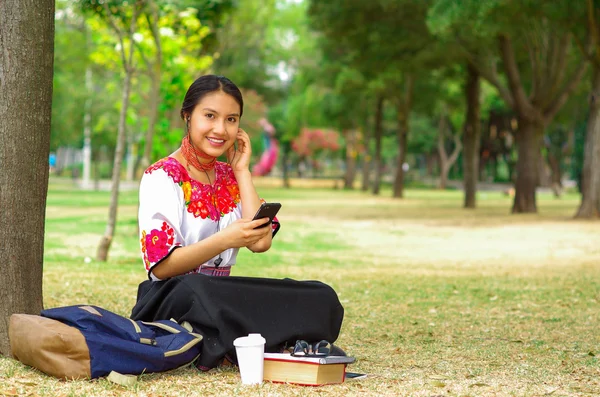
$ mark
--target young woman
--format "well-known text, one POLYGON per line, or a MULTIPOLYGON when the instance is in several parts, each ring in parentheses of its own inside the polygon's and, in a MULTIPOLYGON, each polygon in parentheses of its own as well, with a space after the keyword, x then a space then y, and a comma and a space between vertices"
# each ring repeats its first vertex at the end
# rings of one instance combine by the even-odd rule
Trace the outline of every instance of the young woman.
POLYGON ((137 302, 131 314, 134 320, 174 319, 179 322, 188 321, 196 331, 204 336, 203 351, 197 363, 201 369, 215 367, 227 353, 233 351, 233 339, 257 331, 267 339, 267 350, 275 351, 300 339, 333 342, 338 336, 343 316, 343 309, 334 291, 322 282, 215 276, 229 276, 240 248, 245 247, 253 252, 265 252, 271 247, 272 239, 280 226, 276 218, 268 228, 269 218, 252 220, 261 202, 252 181, 250 170, 251 147, 249 136, 240 126, 243 109, 243 99, 240 91, 231 81, 222 76, 208 75, 199 78, 188 88, 181 111, 186 133, 178 150, 149 167, 145 172, 140 185, 139 227, 142 258, 150 279, 139 285, 137 302), (226 155, 227 162, 218 162, 216 158, 226 155))

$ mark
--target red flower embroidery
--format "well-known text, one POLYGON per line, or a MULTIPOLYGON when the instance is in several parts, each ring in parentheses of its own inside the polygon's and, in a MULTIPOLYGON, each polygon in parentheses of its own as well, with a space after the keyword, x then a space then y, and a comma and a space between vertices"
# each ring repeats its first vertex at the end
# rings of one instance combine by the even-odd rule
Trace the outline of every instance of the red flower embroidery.
MULTIPOLYGON (((144 230, 142 231, 141 246, 145 265, 147 270, 150 270, 151 265, 161 260, 167 255, 174 244, 174 229, 164 221, 160 229, 155 229, 148 233, 144 230)), ((178 242, 176 246, 180 245, 178 242)))
POLYGON ((149 174, 159 169, 163 169, 171 178, 173 182, 182 186, 184 182, 190 182, 191 188, 189 202, 186 203, 188 212, 203 219, 209 218, 216 222, 220 216, 230 213, 235 208, 241 199, 238 186, 233 171, 230 166, 225 163, 217 162, 215 168, 217 179, 213 187, 201 183, 191 178, 186 170, 178 161, 170 157, 159 160, 144 172, 149 174))

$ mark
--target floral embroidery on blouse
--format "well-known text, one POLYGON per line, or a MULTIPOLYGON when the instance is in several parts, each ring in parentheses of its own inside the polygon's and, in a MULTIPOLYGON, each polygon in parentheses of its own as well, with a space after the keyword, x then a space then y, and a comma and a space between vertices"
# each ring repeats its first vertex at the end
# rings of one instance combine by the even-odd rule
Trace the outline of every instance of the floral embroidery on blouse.
MULTIPOLYGON (((174 229, 165 222, 163 222, 160 230, 155 229, 148 233, 144 230, 142 230, 141 247, 144 262, 147 270, 150 270, 151 265, 161 260, 167 255, 174 244, 174 229)), ((180 244, 176 242, 175 246, 180 246, 180 244)))
POLYGON ((162 169, 167 173, 172 180, 182 188, 187 211, 197 217, 204 219, 209 218, 215 222, 222 216, 229 213, 236 208, 241 199, 238 185, 232 170, 227 164, 218 161, 215 166, 216 177, 216 181, 213 186, 201 183, 191 178, 185 168, 176 160, 170 157, 159 160, 144 172, 150 174, 155 170, 162 169))

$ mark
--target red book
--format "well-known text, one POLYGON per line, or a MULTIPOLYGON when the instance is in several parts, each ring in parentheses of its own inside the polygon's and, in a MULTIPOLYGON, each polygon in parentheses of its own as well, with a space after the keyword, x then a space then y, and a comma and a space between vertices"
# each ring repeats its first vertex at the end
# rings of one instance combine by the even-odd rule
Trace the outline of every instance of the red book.
POLYGON ((295 357, 285 353, 264 353, 264 380, 281 383, 287 383, 312 386, 317 386, 329 384, 336 384, 344 382, 346 366, 356 360, 353 357, 343 356, 307 357, 295 357))

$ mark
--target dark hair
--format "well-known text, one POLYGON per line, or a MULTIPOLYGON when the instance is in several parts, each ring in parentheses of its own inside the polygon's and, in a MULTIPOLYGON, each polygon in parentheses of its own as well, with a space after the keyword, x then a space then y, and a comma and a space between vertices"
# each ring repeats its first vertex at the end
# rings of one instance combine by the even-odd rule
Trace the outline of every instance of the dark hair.
POLYGON ((233 97, 240 106, 240 118, 243 112, 243 100, 242 95, 239 89, 234 83, 224 76, 212 75, 204 75, 195 80, 188 89, 184 99, 180 113, 181 118, 185 120, 185 115, 191 115, 196 105, 201 101, 203 97, 212 92, 221 91, 233 97))

